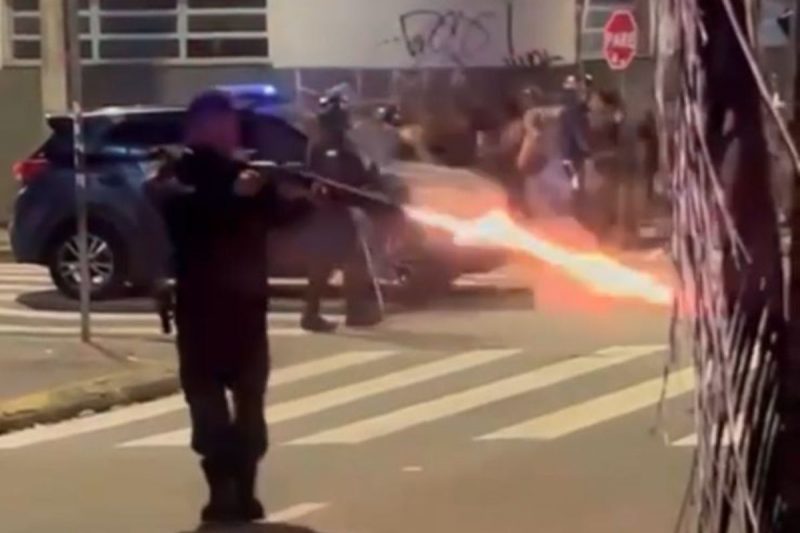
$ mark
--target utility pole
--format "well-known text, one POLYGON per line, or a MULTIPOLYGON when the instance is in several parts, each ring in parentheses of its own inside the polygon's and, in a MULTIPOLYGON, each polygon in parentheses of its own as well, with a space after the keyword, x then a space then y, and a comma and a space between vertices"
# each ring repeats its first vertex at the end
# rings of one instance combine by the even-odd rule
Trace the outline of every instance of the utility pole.
POLYGON ((66 39, 65 32, 66 26, 64 6, 63 1, 52 1, 48 2, 40 2, 41 36, 41 68, 40 75, 43 112, 47 114, 54 113, 64 113, 69 110, 68 93, 68 66, 64 46, 66 39))
MULTIPOLYGON (((773 482, 779 499, 780 521, 776 532, 787 533, 797 531, 800 526, 800 467, 797 460, 800 447, 800 343, 800 269, 800 177, 795 170, 793 182, 790 220, 791 242, 790 255, 788 341, 784 359, 780 364, 778 407, 782 423, 778 438, 775 461, 778 465, 773 482)), ((795 62, 792 110, 792 135, 796 146, 800 140, 800 30, 800 0, 795 3, 792 26, 789 32, 793 49, 792 56, 795 62)))
POLYGON ((89 263, 87 197, 87 179, 85 165, 85 145, 84 147, 82 96, 83 89, 79 13, 79 0, 65 0, 66 16, 66 42, 65 49, 69 63, 68 86, 69 99, 71 106, 73 126, 76 215, 79 256, 81 331, 81 340, 88 344, 91 340, 90 313, 90 295, 91 283, 89 263))
POLYGON ((90 313, 90 293, 91 287, 88 242, 87 187, 85 164, 82 107, 82 75, 78 0, 50 0, 40 2, 40 12, 42 35, 42 46, 41 85, 43 110, 47 113, 71 113, 73 125, 76 220, 79 261, 81 328, 81 340, 87 343, 91 341, 90 313))

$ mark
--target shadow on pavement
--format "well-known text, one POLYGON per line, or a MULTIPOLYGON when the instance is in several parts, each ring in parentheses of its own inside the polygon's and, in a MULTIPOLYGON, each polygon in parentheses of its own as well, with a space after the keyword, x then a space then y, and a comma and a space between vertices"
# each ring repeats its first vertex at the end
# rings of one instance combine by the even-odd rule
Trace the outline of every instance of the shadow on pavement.
POLYGON ((323 533, 320 531, 302 526, 298 526, 287 524, 270 523, 272 524, 251 524, 229 525, 203 525, 194 530, 182 532, 183 533, 245 533, 323 533))

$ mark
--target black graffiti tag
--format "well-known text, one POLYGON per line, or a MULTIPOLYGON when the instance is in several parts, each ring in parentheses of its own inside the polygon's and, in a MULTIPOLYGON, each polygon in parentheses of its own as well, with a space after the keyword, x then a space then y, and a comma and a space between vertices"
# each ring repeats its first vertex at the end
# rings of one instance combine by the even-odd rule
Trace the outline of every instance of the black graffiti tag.
POLYGON ((457 65, 462 66, 492 43, 492 35, 485 23, 496 16, 493 12, 483 12, 473 15, 455 10, 438 11, 421 9, 406 13, 400 16, 401 35, 409 55, 416 60, 428 57, 439 57, 457 65))

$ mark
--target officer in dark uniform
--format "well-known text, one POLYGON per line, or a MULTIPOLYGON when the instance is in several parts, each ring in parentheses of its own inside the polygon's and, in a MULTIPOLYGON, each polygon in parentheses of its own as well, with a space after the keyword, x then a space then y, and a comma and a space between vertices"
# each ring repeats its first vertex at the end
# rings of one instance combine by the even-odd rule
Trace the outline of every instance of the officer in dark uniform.
POLYGON ((176 284, 175 313, 181 384, 192 416, 192 447, 202 458, 202 468, 210 489, 210 500, 201 513, 203 522, 253 521, 264 517, 264 509, 255 494, 257 467, 267 448, 267 429, 264 416, 264 395, 270 368, 266 320, 268 298, 266 253, 268 229, 283 220, 301 216, 311 204, 307 199, 290 201, 279 196, 273 183, 235 159, 234 154, 239 145, 240 126, 237 113, 226 95, 211 91, 196 98, 187 112, 186 150, 144 186, 162 211, 173 247, 176 284), (231 413, 225 394, 230 391, 234 406, 231 413))
MULTIPOLYGON (((306 228, 308 243, 306 247, 310 254, 308 273, 309 280, 306 301, 306 308, 302 321, 302 328, 317 332, 331 332, 337 325, 323 318, 320 311, 321 301, 328 289, 330 278, 335 270, 342 269, 344 274, 347 325, 353 327, 369 327, 380 323, 382 317, 367 250, 360 236, 350 207, 339 202, 329 202, 317 209, 308 222, 306 228)), ((364 160, 348 139, 347 134, 350 127, 350 119, 344 98, 338 95, 321 98, 318 113, 319 138, 309 146, 307 165, 310 170, 332 180, 355 188, 368 189, 375 186, 377 181, 376 170, 368 168, 364 160)))

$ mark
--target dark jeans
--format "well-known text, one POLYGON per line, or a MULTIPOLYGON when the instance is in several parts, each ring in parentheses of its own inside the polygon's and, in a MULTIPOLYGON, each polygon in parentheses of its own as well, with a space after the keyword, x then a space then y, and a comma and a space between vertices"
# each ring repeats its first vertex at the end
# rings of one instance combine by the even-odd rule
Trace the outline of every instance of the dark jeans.
POLYGON ((192 448, 205 459, 218 463, 257 462, 266 452, 268 445, 267 427, 264 414, 266 389, 270 368, 270 362, 265 323, 265 309, 235 309, 215 301, 214 307, 219 310, 216 325, 209 322, 209 315, 188 311, 179 304, 177 316, 180 377, 185 397, 189 407, 192 424, 192 448), (229 391, 232 398, 232 410, 226 400, 229 391), (232 318, 242 326, 237 329, 228 317, 232 318))

